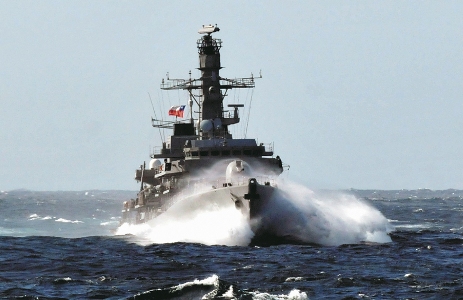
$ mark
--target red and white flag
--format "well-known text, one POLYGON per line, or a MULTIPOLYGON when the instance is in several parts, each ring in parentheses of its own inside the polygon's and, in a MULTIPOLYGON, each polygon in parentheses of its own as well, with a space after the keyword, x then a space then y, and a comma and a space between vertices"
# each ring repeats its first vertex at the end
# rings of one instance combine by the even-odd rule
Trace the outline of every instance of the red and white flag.
POLYGON ((169 110, 168 115, 170 116, 174 116, 183 118, 184 113, 185 105, 181 105, 179 106, 172 106, 169 110))

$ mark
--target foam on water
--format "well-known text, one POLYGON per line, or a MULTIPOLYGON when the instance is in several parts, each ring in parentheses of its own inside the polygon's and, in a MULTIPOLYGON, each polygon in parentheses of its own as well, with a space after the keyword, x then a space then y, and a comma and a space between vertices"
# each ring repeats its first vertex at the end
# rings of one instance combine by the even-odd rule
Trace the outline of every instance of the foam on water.
POLYGON ((78 223, 85 223, 82 221, 76 220, 72 221, 74 220, 70 220, 62 218, 59 218, 55 220, 56 222, 71 223, 75 224, 78 223))
POLYGON ((37 214, 33 213, 35 214, 32 214, 29 216, 29 220, 49 220, 53 218, 54 217, 48 216, 42 217, 37 214))
POLYGON ((191 242, 200 243, 208 245, 240 245, 244 246, 249 244, 253 236, 253 233, 245 217, 241 213, 233 207, 218 209, 214 211, 207 210, 203 211, 199 211, 185 219, 180 215, 168 211, 147 223, 135 225, 124 224, 118 228, 116 234, 120 235, 129 234, 133 234, 142 238, 141 243, 162 243, 185 242, 191 242))
MULTIPOLYGON (((214 274, 202 280, 195 279, 194 281, 187 282, 168 288, 169 295, 178 295, 178 298, 185 299, 214 299, 218 297, 221 299, 237 299, 238 297, 235 293, 234 286, 221 280, 217 275, 214 274)), ((276 295, 268 293, 264 293, 257 291, 251 292, 243 294, 251 296, 250 299, 263 300, 307 300, 308 298, 307 294, 297 289, 293 289, 286 295, 284 294, 276 295)), ((160 288, 159 290, 152 290, 138 294, 134 297, 146 295, 154 298, 157 296, 162 296, 160 288)))
POLYGON ((306 293, 301 291, 297 289, 292 289, 288 295, 281 294, 279 295, 274 295, 267 293, 253 292, 249 293, 253 296, 253 299, 262 300, 305 300, 309 299, 306 293))
POLYGON ((432 225, 430 224, 396 224, 395 227, 397 229, 428 229, 432 227, 432 225))

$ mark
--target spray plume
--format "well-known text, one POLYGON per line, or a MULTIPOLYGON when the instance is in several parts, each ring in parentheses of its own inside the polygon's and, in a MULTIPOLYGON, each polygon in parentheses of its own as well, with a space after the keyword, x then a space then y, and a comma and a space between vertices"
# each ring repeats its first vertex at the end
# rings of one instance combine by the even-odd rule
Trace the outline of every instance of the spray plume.
MULTIPOLYGON (((392 241, 388 235, 392 228, 386 218, 375 208, 352 195, 339 192, 314 192, 307 187, 287 181, 281 183, 262 213, 261 219, 255 222, 263 222, 266 230, 279 237, 285 238, 289 241, 300 243, 312 243, 324 245, 338 245, 351 243, 368 242, 384 243, 392 241)), ((146 223, 135 225, 124 224, 116 230, 118 235, 131 234, 140 238, 142 244, 157 243, 192 242, 213 245, 217 244, 245 246, 249 244, 254 236, 248 218, 233 206, 220 207, 213 201, 189 201, 202 193, 211 190, 211 178, 225 177, 224 173, 216 170, 224 170, 224 162, 220 162, 220 167, 216 166, 196 176, 206 182, 202 190, 196 188, 195 197, 185 197, 177 201, 165 212, 156 218, 146 223)))
POLYGON ((387 219, 374 207, 352 195, 340 192, 315 192, 301 185, 294 183, 286 182, 279 185, 279 190, 274 195, 272 200, 264 213, 264 218, 270 219, 273 225, 271 229, 276 235, 289 238, 294 241, 305 243, 313 243, 325 245, 337 245, 364 242, 386 243, 392 241, 388 235, 392 228, 387 219))

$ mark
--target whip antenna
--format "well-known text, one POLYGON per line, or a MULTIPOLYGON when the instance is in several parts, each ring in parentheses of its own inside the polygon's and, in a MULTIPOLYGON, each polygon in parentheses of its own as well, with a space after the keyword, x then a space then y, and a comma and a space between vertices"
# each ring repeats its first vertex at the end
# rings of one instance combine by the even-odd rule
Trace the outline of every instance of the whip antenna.
MULTIPOLYGON (((155 119, 157 119, 156 113, 154 107, 152 100, 152 99, 149 92, 148 93, 149 97, 153 111, 155 119)), ((162 136, 160 128, 158 127, 159 132, 160 136, 162 142, 164 143, 163 136, 162 136)))

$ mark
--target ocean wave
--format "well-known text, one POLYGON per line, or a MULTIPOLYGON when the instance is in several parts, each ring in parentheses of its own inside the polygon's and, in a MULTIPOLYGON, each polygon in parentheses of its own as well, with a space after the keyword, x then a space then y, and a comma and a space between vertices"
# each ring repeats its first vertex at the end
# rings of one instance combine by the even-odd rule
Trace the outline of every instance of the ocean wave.
POLYGON ((309 298, 306 293, 296 289, 291 290, 287 295, 283 294, 276 295, 268 293, 264 293, 257 291, 247 291, 241 290, 236 286, 221 279, 215 274, 202 280, 195 279, 194 281, 184 283, 168 288, 151 290, 134 295, 132 299, 159 299, 157 298, 169 299, 240 299, 244 298, 268 300, 305 300, 309 298))
POLYGON ((83 221, 75 220, 71 220, 63 218, 54 217, 50 216, 46 215, 48 216, 43 217, 39 215, 34 213, 35 214, 31 214, 28 218, 29 221, 40 220, 54 220, 55 222, 70 223, 76 224, 77 223, 84 223, 83 221))
POLYGON ((100 225, 103 226, 108 226, 120 223, 116 220, 112 220, 114 221, 109 221, 101 222, 100 225))
POLYGON ((54 218, 55 217, 48 216, 42 217, 37 214, 31 214, 28 219, 29 220, 49 220, 54 218))
POLYGON ((62 218, 59 218, 55 220, 56 222, 71 223, 85 223, 82 221, 76 220, 74 221, 62 218))
POLYGON ((424 228, 422 229, 431 228, 431 225, 429 224, 399 224, 401 225, 396 225, 394 226, 398 229, 419 229, 424 228))

